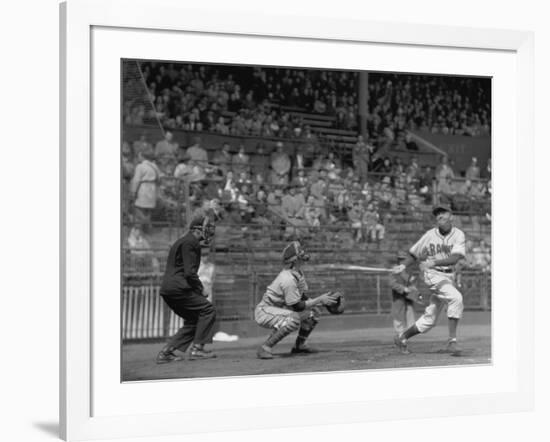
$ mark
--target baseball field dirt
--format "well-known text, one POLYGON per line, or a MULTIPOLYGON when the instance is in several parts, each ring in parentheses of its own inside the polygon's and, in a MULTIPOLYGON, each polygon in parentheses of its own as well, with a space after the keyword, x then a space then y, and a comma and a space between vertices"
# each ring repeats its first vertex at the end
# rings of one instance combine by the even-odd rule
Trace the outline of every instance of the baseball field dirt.
POLYGON ((313 332, 308 344, 320 351, 316 354, 304 355, 290 355, 290 350, 295 338, 295 334, 288 337, 274 348, 275 359, 270 360, 261 360, 256 358, 256 349, 263 342, 263 338, 256 337, 243 339, 230 343, 213 343, 210 347, 218 356, 214 359, 193 361, 188 360, 160 365, 156 364, 155 359, 162 343, 132 343, 124 344, 122 350, 122 381, 239 376, 357 370, 386 369, 400 369, 412 367, 458 366, 491 363, 491 325, 465 325, 459 329, 459 341, 462 351, 460 355, 452 355, 440 352, 446 343, 447 331, 445 326, 436 327, 428 333, 411 339, 410 344, 411 355, 401 355, 393 345, 393 332, 391 328, 379 328, 313 332))

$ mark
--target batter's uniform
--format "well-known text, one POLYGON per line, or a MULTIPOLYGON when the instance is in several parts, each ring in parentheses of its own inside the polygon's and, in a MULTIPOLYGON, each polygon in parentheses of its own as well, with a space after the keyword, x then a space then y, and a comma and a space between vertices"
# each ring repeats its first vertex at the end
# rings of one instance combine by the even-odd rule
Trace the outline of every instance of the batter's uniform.
POLYGON ((311 331, 318 322, 319 312, 317 308, 308 309, 298 312, 292 310, 292 306, 301 301, 308 298, 304 295, 308 291, 308 286, 302 271, 294 269, 283 269, 268 287, 260 302, 255 309, 255 321, 262 327, 276 330, 285 329, 289 334, 296 330, 311 331))
MULTIPOLYGON (((416 322, 416 326, 421 333, 425 333, 435 326, 439 315, 446 305, 448 318, 461 319, 464 310, 462 294, 455 287, 455 279, 454 266, 437 266, 423 271, 423 279, 431 291, 429 303, 423 314, 416 322)), ((454 253, 465 257, 465 234, 459 229, 454 226, 448 234, 442 235, 437 227, 426 232, 420 239, 409 251, 415 257, 422 260, 429 258, 435 260, 445 259, 454 253)))
POLYGON ((174 243, 169 252, 164 276, 160 291, 160 295, 166 303, 176 314, 184 319, 184 324, 168 342, 170 346, 184 352, 192 342, 199 345, 212 342, 213 329, 216 318, 216 312, 214 307, 204 294, 204 289, 198 275, 201 258, 201 247, 200 242, 190 230, 187 234, 174 243))
POLYGON ((406 329, 415 323, 415 313, 412 299, 407 298, 405 289, 410 287, 414 281, 414 277, 406 270, 405 270, 397 274, 390 274, 390 285, 392 292, 392 301, 391 314, 393 321, 393 326, 397 336, 401 335, 406 329))

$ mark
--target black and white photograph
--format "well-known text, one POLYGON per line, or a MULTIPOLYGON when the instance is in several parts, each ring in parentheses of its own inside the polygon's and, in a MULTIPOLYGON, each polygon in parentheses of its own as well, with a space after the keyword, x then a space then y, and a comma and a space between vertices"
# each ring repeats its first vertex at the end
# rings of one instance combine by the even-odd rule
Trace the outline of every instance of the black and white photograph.
POLYGON ((121 264, 121 335, 122 381, 264 375, 380 369, 392 369, 491 364, 491 78, 420 73, 315 69, 302 67, 213 64, 173 61, 121 59, 121 264))

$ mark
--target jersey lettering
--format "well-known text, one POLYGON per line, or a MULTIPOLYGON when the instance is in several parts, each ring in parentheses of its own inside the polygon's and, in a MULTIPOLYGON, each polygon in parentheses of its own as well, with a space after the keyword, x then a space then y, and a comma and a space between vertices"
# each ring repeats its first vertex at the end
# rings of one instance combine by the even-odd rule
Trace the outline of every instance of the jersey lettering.
POLYGON ((432 259, 443 259, 447 258, 452 254, 457 254, 465 256, 465 238, 464 234, 460 229, 453 227, 450 233, 444 236, 439 232, 437 228, 432 229, 425 233, 415 245, 410 249, 410 253, 418 258, 424 259, 425 257, 429 257, 432 259))

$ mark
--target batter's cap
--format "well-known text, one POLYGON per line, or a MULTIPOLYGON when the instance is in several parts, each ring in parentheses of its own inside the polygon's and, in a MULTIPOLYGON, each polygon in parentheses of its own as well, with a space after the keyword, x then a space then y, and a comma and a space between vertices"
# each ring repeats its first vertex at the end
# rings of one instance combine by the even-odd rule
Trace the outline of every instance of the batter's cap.
POLYGON ((438 204, 432 209, 432 213, 435 217, 436 215, 442 212, 447 212, 452 213, 452 210, 450 206, 445 204, 438 204))
POLYGON ((408 254, 406 251, 402 250, 397 253, 397 259, 399 260, 403 260, 407 258, 408 254))

